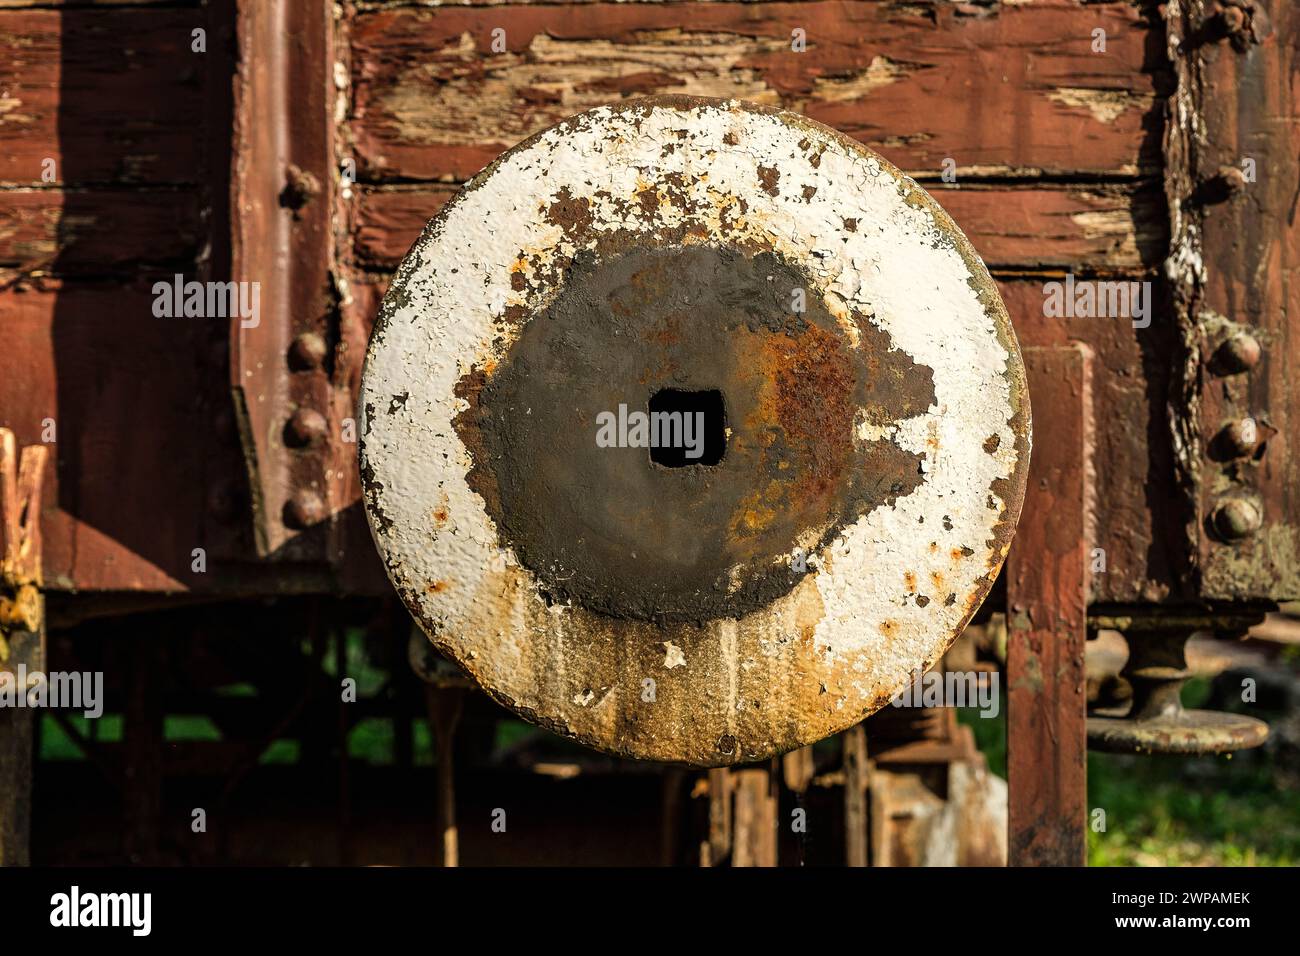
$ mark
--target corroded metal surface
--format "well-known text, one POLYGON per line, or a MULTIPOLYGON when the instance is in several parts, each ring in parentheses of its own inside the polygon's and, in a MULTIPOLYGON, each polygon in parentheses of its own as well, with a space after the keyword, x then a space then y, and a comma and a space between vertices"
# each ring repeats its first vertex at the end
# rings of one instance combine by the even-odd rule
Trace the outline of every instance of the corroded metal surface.
POLYGON ((1298 428, 1293 370, 1300 351, 1296 330, 1297 291, 1287 279, 1299 265, 1300 227, 1294 214, 1300 165, 1300 111, 1295 84, 1300 8, 1283 0, 1181 0, 1166 7, 1170 59, 1180 80, 1169 106, 1165 183, 1171 212, 1172 240, 1167 264, 1181 336, 1176 358, 1178 375, 1170 401, 1180 483, 1195 497, 1184 519, 1200 598, 1215 601, 1254 599, 1288 600, 1300 593, 1300 459, 1294 452, 1298 428), (1216 436, 1231 423, 1245 426, 1249 447, 1245 454, 1225 454, 1216 436))
POLYGON ((1007 562, 1007 708, 1008 860, 1012 866, 1084 865, 1088 851, 1082 823, 1087 813, 1085 661, 1091 542, 1095 540, 1090 518, 1096 445, 1092 388, 1095 361, 1091 348, 1078 343, 1060 348, 1026 347, 1024 354, 1029 383, 1040 411, 1039 432, 1050 429, 1052 440, 1037 448, 1030 472, 1026 522, 1007 562))
POLYGON ((324 0, 237 2, 236 33, 240 54, 234 82, 230 244, 232 277, 260 290, 257 321, 238 317, 230 322, 230 372, 239 431, 252 487, 250 502, 258 556, 307 562, 332 557, 326 532, 337 535, 337 527, 319 528, 314 536, 304 535, 341 508, 346 491, 340 468, 336 478, 334 464, 348 457, 326 419, 332 397, 330 354, 314 365, 306 363, 296 340, 303 335, 332 336, 334 246, 332 92, 326 77, 336 55, 329 23, 332 9, 324 0), (319 423, 305 426, 298 416, 314 416, 319 423))
POLYGON ((505 705, 549 728, 610 752, 711 766, 753 760, 817 740, 861 720, 942 654, 984 598, 1006 554, 1022 502, 1029 449, 1029 414, 1023 367, 1005 310, 983 265, 960 232, 925 192, 873 153, 833 131, 795 115, 731 101, 657 97, 576 116, 514 148, 471 182, 428 226, 401 266, 377 319, 362 385, 361 467, 368 515, 392 582, 431 639, 505 705), (597 416, 624 406, 641 410, 660 389, 720 392, 728 428, 722 461, 670 469, 651 461, 646 449, 597 447, 597 416))
POLYGON ((1260 746, 1267 740, 1269 729, 1265 722, 1246 716, 1217 711, 1179 710, 1174 714, 1145 719, 1094 717, 1088 719, 1088 744, 1090 749, 1121 753, 1201 755, 1228 753, 1260 746))

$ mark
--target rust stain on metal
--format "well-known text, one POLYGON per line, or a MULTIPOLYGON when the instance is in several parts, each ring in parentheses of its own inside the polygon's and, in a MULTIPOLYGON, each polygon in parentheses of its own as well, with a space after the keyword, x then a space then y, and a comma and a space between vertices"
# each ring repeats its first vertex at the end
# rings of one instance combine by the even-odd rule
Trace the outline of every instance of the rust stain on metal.
MULTIPOLYGON (((812 280, 769 252, 750 257, 695 245, 672 251, 634 250, 602 258, 596 241, 596 256, 577 258, 560 296, 525 329, 489 378, 476 369, 462 376, 456 393, 470 405, 454 422, 473 459, 474 482, 495 491, 484 495, 502 542, 545 579, 548 597, 612 615, 660 621, 699 621, 754 612, 790 590, 805 572, 790 569, 791 542, 803 540, 809 551, 828 543, 869 511, 909 493, 922 482, 921 458, 885 441, 855 440, 855 411, 881 423, 906 418, 934 402, 930 370, 911 363, 884 338, 851 349, 830 313, 814 301, 803 314, 787 311, 794 291, 808 288, 812 280), (645 413, 651 395, 661 388, 714 388, 724 395, 730 432, 721 463, 679 470, 646 467, 645 448, 602 448, 593 439, 597 415, 622 404, 645 413), (564 403, 550 400, 558 387, 567 395, 564 403)), ((565 235, 586 240, 582 223, 569 219, 565 235)))

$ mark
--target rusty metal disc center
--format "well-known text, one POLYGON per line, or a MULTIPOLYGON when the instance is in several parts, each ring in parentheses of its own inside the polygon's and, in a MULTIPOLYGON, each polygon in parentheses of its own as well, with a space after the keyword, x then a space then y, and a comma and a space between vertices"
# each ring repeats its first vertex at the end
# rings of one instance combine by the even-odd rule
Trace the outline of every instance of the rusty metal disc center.
POLYGON ((882 425, 928 408, 934 398, 931 370, 911 362, 860 314, 839 322, 815 294, 809 276, 777 255, 703 246, 634 249, 605 260, 584 253, 572 264, 563 291, 522 333, 491 375, 468 372, 458 386, 471 405, 454 423, 474 459, 469 484, 482 495, 506 545, 540 578, 550 599, 618 617, 663 621, 698 621, 745 615, 789 591, 807 570, 793 555, 810 553, 879 505, 909 493, 924 479, 919 456, 887 441, 855 441, 855 423, 862 411, 882 425), (646 444, 663 436, 703 446, 688 410, 669 434, 669 419, 649 417, 654 397, 667 391, 720 394, 726 410, 725 454, 713 465, 658 466, 646 444))

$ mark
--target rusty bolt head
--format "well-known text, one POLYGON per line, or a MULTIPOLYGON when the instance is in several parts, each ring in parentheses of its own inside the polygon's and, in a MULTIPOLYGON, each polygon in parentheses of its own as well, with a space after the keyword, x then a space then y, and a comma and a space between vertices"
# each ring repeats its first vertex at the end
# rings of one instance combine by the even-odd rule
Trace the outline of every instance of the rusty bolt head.
POLYGON ((1261 44, 1273 34, 1273 27, 1269 16, 1260 0, 1219 0, 1219 9, 1210 22, 1212 39, 1227 39, 1238 53, 1246 52, 1252 44, 1261 44))
POLYGON ((327 345, 323 337, 315 332, 306 332, 299 334, 293 341, 288 352, 289 366, 295 371, 319 369, 323 366, 327 353, 327 345))
POLYGON ((1219 168, 1217 175, 1223 187, 1229 195, 1238 193, 1244 189, 1247 184, 1245 173, 1241 168, 1231 165, 1224 165, 1219 168))
POLYGON ((1229 375, 1248 371, 1257 365, 1262 355, 1262 348, 1258 340, 1252 335, 1243 331, 1232 334, 1220 344, 1214 355, 1213 363, 1218 374, 1229 375))
POLYGON ((1218 434, 1218 444, 1227 456, 1234 458, 1240 458, 1253 454, 1259 443, 1258 427, 1253 419, 1239 419, 1226 424, 1218 434))
POLYGON ((1247 24, 1247 15, 1240 7, 1229 6, 1222 9, 1219 14, 1225 32, 1230 36, 1240 34, 1247 24))
POLYGON ((284 522, 290 529, 303 530, 324 521, 327 516, 327 509, 324 501, 318 493, 310 489, 301 489, 293 494, 286 504, 284 510, 284 522))
POLYGON ((1226 202, 1244 191, 1247 184, 1246 173, 1240 168, 1229 165, 1223 165, 1212 175, 1204 179, 1197 188, 1194 199, 1199 205, 1208 205, 1226 202))
POLYGON ((1221 501, 1216 507, 1213 514, 1213 523, 1216 531, 1226 539, 1235 541, 1248 537, 1258 531, 1262 524, 1262 512, 1258 504, 1246 498, 1232 497, 1221 501))
POLYGON ((328 423, 322 414, 314 409, 306 408, 298 408, 286 423, 285 442, 292 447, 305 447, 323 440, 328 430, 328 423))
POLYGON ((320 182, 314 174, 291 163, 286 170, 286 184, 281 194, 281 204, 295 211, 300 209, 321 192, 320 182))

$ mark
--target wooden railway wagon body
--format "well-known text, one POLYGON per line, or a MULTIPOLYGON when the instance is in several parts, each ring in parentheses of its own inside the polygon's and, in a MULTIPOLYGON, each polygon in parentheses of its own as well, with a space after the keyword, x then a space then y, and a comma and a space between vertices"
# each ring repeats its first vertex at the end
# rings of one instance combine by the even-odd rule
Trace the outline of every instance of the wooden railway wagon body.
MULTIPOLYGON (((164 744, 145 741, 168 710, 154 648, 165 644, 174 667, 246 674, 272 634, 307 633, 343 613, 404 643, 405 627, 365 522, 356 446, 362 360, 381 298, 402 255, 459 186, 519 140, 587 108, 658 93, 733 98, 795 111, 858 139, 924 186, 958 223, 991 271, 1025 353, 1034 412, 1034 471, 1007 573, 992 602, 1009 616, 1009 669, 1042 678, 1011 695, 1012 859, 1062 862, 1080 855, 1085 715, 1078 701, 1088 624, 1119 628, 1175 670, 1183 639, 1198 627, 1236 633, 1277 602, 1300 598, 1300 399, 1286 369, 1297 355, 1295 208, 1300 176, 1299 14, 1284 0, 1171 0, 1166 4, 1067 0, 531 3, 324 2, 320 0, 52 3, 0 0, 0 421, 22 447, 49 451, 39 475, 38 565, 7 566, 7 599, 34 581, 43 597, 52 652, 116 635, 126 744, 88 747, 123 794, 136 859, 157 854, 164 744), (1150 288, 1147 317, 1045 306, 1053 284, 1150 288), (190 283, 230 283, 244 311, 186 309, 190 283), (219 665, 183 642, 138 640, 156 627, 239 648, 219 665)), ((261 745, 314 710, 320 693, 298 695, 246 736, 261 745)), ((754 814, 771 799, 765 782, 712 770, 710 780, 754 814)), ((9 859, 22 858, 26 799, 16 784, 5 799, 9 859)), ((39 644, 9 636, 5 667, 43 664, 39 644)), ((7 543, 31 534, 19 491, 6 514, 7 543)), ((20 774, 30 724, 5 736, 6 764, 20 774)), ((228 776, 242 780, 257 756, 209 751, 228 776)), ((1189 730, 1185 749, 1232 749, 1189 730)), ((1178 679, 1135 674, 1155 697, 1178 679)), ((326 709, 325 723, 347 740, 347 720, 326 709)), ((422 691, 395 697, 418 713, 422 691)), ((856 779, 850 738, 843 779, 856 779)))

